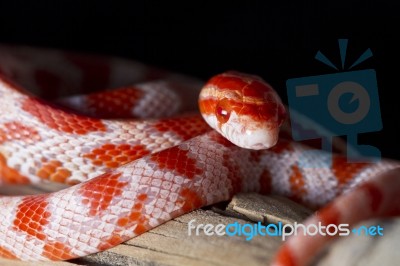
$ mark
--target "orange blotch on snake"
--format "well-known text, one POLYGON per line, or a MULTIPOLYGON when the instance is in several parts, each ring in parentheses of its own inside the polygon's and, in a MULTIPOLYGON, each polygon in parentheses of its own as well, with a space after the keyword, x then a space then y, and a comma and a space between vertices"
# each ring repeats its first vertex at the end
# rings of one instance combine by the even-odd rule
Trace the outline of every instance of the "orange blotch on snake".
POLYGON ((144 193, 140 194, 137 196, 137 199, 141 201, 145 201, 148 197, 147 194, 142 194, 144 193))
POLYGON ((141 214, 140 212, 132 212, 129 216, 129 220, 132 221, 138 220, 140 218, 141 214))
POLYGON ((306 193, 304 177, 300 169, 297 165, 293 165, 292 168, 292 173, 289 178, 289 180, 292 194, 291 198, 297 201, 301 200, 304 197, 306 193))
POLYGON ((341 213, 339 209, 333 204, 329 204, 320 211, 318 211, 317 216, 318 220, 319 219, 323 225, 327 225, 332 224, 338 225, 340 221, 341 217, 341 213))
POLYGON ((373 185, 370 181, 369 183, 365 183, 359 186, 361 187, 357 188, 364 191, 368 194, 370 201, 370 205, 371 209, 373 212, 377 212, 379 209, 382 203, 384 196, 384 195, 380 188, 374 184, 373 185))
POLYGON ((206 115, 215 115, 218 121, 221 125, 225 123, 229 120, 231 113, 234 112, 238 115, 243 116, 247 116, 251 117, 254 121, 258 121, 262 122, 267 121, 275 121, 279 126, 286 117, 285 111, 284 109, 280 109, 278 104, 274 102, 264 102, 262 101, 258 103, 247 103, 240 99, 231 99, 225 98, 220 100, 212 99, 204 99, 199 102, 199 106, 202 113, 206 115))
POLYGON ((274 262, 274 263, 278 265, 291 266, 296 266, 296 263, 294 257, 290 248, 287 244, 284 244, 278 251, 278 252, 275 257, 274 262))
POLYGON ((122 217, 124 218, 120 218, 117 222, 117 225, 123 227, 127 225, 129 221, 130 220, 126 217, 122 217))
POLYGON ((107 150, 111 150, 115 149, 115 145, 113 144, 106 144, 102 146, 103 148, 103 149, 107 150))
POLYGON ((105 166, 109 168, 115 168, 127 163, 133 161, 146 155, 150 153, 150 151, 146 149, 145 145, 134 145, 122 144, 118 145, 110 144, 105 144, 101 146, 94 149, 90 152, 83 155, 83 157, 91 160, 93 165, 101 166, 105 166))
POLYGON ((187 140, 193 137, 204 133, 210 130, 210 127, 204 121, 201 116, 187 116, 183 117, 175 118, 162 119, 155 123, 154 127, 161 132, 168 132, 172 131, 173 132, 182 138, 182 140, 187 140))
POLYGON ((3 143, 7 141, 11 141, 16 140, 21 141, 27 143, 33 143, 38 141, 42 139, 41 138, 38 132, 33 128, 22 124, 22 123, 16 121, 14 122, 8 122, 1 125, 0 126, 0 143, 3 143))
POLYGON ((108 249, 117 245, 124 241, 119 235, 114 235, 102 241, 98 246, 98 248, 100 251, 108 249))
POLYGON ((90 181, 82 185, 78 192, 83 196, 82 203, 90 206, 89 215, 94 216, 100 212, 106 210, 110 205, 114 197, 121 195, 123 191, 123 187, 127 185, 127 182, 121 182, 118 180, 122 173, 111 173, 113 172, 104 174, 94 182, 90 181))
POLYGON ((136 198, 139 202, 135 203, 132 209, 130 214, 124 217, 119 218, 117 222, 117 225, 123 227, 130 226, 134 224, 136 224, 134 231, 138 235, 148 230, 150 227, 148 224, 148 220, 146 216, 142 213, 143 206, 144 206, 142 202, 147 200, 148 196, 147 195, 142 193, 142 194, 137 195, 136 198))
POLYGON ((98 117, 107 118, 135 118, 135 117, 132 111, 137 104, 139 100, 143 97, 143 91, 133 86, 125 87, 99 93, 93 93, 86 96, 86 100, 87 108, 98 117))
POLYGON ((137 203, 134 205, 134 209, 139 210, 141 210, 143 208, 143 204, 141 203, 137 203))
POLYGON ((146 194, 142 193, 136 196, 137 201, 140 201, 136 203, 135 203, 133 207, 132 206, 132 211, 128 216, 120 218, 118 221, 118 225, 123 226, 124 226, 130 222, 139 220, 140 218, 143 219, 141 211, 143 207, 143 203, 141 203, 145 201, 149 198, 148 197, 146 194))
POLYGON ((46 209, 48 205, 47 199, 48 195, 39 195, 37 196, 31 196, 25 197, 19 205, 18 205, 15 218, 13 222, 13 227, 17 230, 25 232, 30 235, 39 239, 42 240, 46 239, 46 236, 43 232, 43 226, 47 225, 49 222, 48 218, 52 215, 46 209))
POLYGON ((348 159, 344 156, 338 155, 334 155, 333 158, 332 166, 332 170, 334 174, 337 178, 339 185, 344 185, 354 178, 354 176, 358 173, 364 168, 370 165, 371 165, 371 163, 363 162, 348 162, 348 159))
POLYGON ((261 103, 246 103, 240 104, 236 103, 229 103, 234 107, 233 109, 237 114, 241 116, 245 115, 251 117, 254 121, 267 122, 275 122, 274 125, 280 125, 286 117, 284 110, 283 112, 278 108, 278 103, 272 102, 263 102, 261 103))
POLYGON ((44 245, 42 255, 51 260, 67 260, 75 257, 75 255, 71 252, 72 248, 60 242, 55 242, 53 243, 47 243, 44 245))
POLYGON ((207 84, 211 84, 223 90, 229 90, 241 92, 243 88, 249 85, 249 82, 236 74, 239 74, 236 72, 226 72, 221 74, 220 74, 213 77, 207 82, 207 84))
POLYGON ((183 188, 179 194, 179 196, 182 198, 178 199, 177 203, 182 202, 183 202, 182 211, 187 212, 197 209, 202 208, 205 203, 205 199, 202 198, 200 194, 193 190, 189 188, 183 188))
POLYGON ((0 257, 8 259, 18 259, 18 257, 12 252, 3 247, 0 247, 0 257))
POLYGON ((201 113, 207 115, 211 115, 215 114, 216 107, 218 102, 218 100, 211 98, 207 98, 209 99, 203 99, 199 100, 199 108, 201 113))
POLYGON ((64 183, 67 179, 67 178, 71 176, 72 173, 67 169, 63 167, 61 162, 56 160, 46 161, 48 160, 44 159, 43 165, 37 170, 36 175, 41 178, 43 179, 50 180, 56 182, 64 183))
POLYGON ((190 158, 188 150, 182 150, 177 146, 151 155, 150 157, 152 161, 156 162, 160 169, 167 169, 178 173, 189 179, 193 179, 196 174, 203 174, 203 169, 196 167, 196 159, 190 158))
POLYGON ((233 112, 240 116, 250 116, 254 121, 267 122, 273 122, 270 126, 276 126, 281 125, 286 116, 286 111, 284 107, 279 101, 272 87, 257 76, 231 71, 217 75, 210 79, 205 87, 209 87, 213 90, 218 91, 217 96, 226 91, 226 98, 211 98, 201 99, 199 102, 200 110, 207 115, 216 115, 219 122, 220 126, 229 120, 230 113, 233 112))
POLYGON ((106 127, 101 120, 82 116, 72 113, 64 111, 62 109, 54 107, 38 99, 28 98, 23 101, 22 105, 22 109, 38 119, 50 128, 67 133, 83 135, 94 131, 106 131, 106 127))
POLYGON ((177 203, 183 203, 182 209, 185 213, 202 207, 204 205, 205 201, 197 192, 188 188, 184 188, 180 191, 179 195, 180 197, 177 201, 177 203))
POLYGON ((149 229, 147 225, 148 224, 143 224, 139 223, 134 230, 134 232, 138 235, 139 235, 149 230, 149 229))
POLYGON ((26 184, 30 183, 29 179, 26 177, 22 175, 16 170, 8 166, 6 158, 0 153, 0 183, 11 184, 26 184))

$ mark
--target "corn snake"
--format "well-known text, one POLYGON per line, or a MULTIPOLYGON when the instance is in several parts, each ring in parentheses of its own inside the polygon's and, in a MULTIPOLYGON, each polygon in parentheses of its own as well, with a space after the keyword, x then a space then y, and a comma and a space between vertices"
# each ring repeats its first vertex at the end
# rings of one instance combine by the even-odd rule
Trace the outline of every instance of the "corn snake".
MULTIPOLYGON (((151 116, 158 117, 174 114, 180 104, 183 111, 188 108, 184 100, 194 97, 186 91, 199 85, 193 81, 173 74, 154 71, 142 65, 112 58, 82 57, 73 54, 24 48, 1 47, 0 78, 0 105, 3 111, 0 115, 0 183, 33 183, 45 180, 68 183, 75 186, 50 194, 18 197, 0 197, 0 256, 7 258, 26 260, 66 260, 104 250, 144 232, 175 217, 204 206, 229 199, 237 192, 252 191, 285 195, 314 208, 322 207, 344 192, 350 191, 323 209, 310 219, 332 223, 347 221, 352 223, 374 216, 399 215, 398 172, 386 172, 399 166, 398 162, 386 161, 360 164, 348 163, 342 155, 334 155, 332 169, 302 169, 297 166, 298 157, 307 147, 284 138, 277 140, 278 129, 284 118, 284 108, 273 90, 258 77, 233 72, 216 76, 207 83, 199 106, 206 120, 220 131, 225 130, 231 135, 244 134, 248 128, 228 129, 226 122, 239 120, 237 113, 253 116, 253 104, 261 114, 256 119, 272 118, 265 126, 272 133, 266 137, 258 133, 244 143, 259 149, 266 148, 260 141, 268 141, 267 147, 275 146, 267 150, 254 150, 238 148, 209 128, 198 114, 189 114, 168 118, 143 119, 151 116), (73 88, 80 90, 95 86, 116 87, 120 89, 80 96, 67 97, 59 102, 75 111, 42 100, 25 91, 25 87, 39 94, 42 90, 49 94, 73 88), (134 86, 120 87, 134 81, 125 79, 133 76, 160 79, 165 81, 149 81, 134 86), (217 103, 218 86, 223 86, 232 97, 217 103), (268 99, 268 108, 260 107, 257 97, 268 99), (363 215, 355 216, 351 213, 362 207, 366 209, 363 215), (247 101, 238 107, 233 104, 240 97, 247 101), (127 118, 134 116, 137 120, 113 119, 117 117, 127 118), (209 118, 212 113, 217 113, 216 118, 209 118), (100 113, 102 120, 93 116, 100 113)), ((307 263, 326 239, 297 237, 287 243, 278 253, 275 265, 302 265, 307 263)))

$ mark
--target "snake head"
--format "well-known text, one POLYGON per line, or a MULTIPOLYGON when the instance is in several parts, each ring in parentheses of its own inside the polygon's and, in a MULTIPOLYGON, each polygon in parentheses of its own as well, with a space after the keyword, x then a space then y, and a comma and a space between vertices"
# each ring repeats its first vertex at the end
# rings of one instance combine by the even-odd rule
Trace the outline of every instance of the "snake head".
POLYGON ((275 145, 278 140, 279 129, 286 117, 286 110, 275 90, 267 83, 259 77, 237 72, 230 71, 212 77, 203 87, 199 97, 199 106, 201 114, 208 124, 233 143, 239 147, 258 150, 270 148, 275 145))

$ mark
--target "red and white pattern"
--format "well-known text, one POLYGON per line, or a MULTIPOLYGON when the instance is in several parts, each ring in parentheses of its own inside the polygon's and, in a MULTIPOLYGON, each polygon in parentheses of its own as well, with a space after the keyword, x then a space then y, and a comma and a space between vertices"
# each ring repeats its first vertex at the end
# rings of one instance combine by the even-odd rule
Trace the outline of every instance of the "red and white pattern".
MULTIPOLYGON (((198 83, 187 78, 150 69, 138 64, 111 58, 88 57, 58 52, 21 48, 0 47, 0 173, 0 183, 29 183, 47 180, 76 184, 59 192, 43 195, 12 197, 0 197, 0 257, 24 260, 64 260, 83 256, 112 247, 173 218, 198 208, 231 198, 237 192, 252 191, 285 195, 303 204, 318 208, 339 197, 309 221, 317 219, 326 223, 346 222, 352 224, 362 219, 377 216, 400 215, 398 170, 388 171, 400 166, 398 162, 382 160, 376 163, 349 163, 342 155, 334 155, 332 168, 299 168, 298 159, 308 147, 281 138, 273 148, 266 150, 253 150, 239 148, 208 127, 198 114, 148 120, 111 119, 116 116, 124 117, 161 116, 170 114, 180 105, 183 110, 191 109, 184 99, 194 99, 190 92, 198 83), (67 98, 58 101, 66 106, 60 107, 39 99, 22 89, 31 87, 37 94, 50 92, 49 98, 57 98, 74 89, 109 87, 121 87, 117 90, 67 98), (164 78, 168 82, 145 82, 152 77, 164 78), (98 113, 110 119, 95 118, 98 113), (354 211, 362 207, 366 212, 354 211), (161 98, 155 98, 162 89, 161 98), (128 85, 141 81, 141 85, 128 85)), ((305 239, 298 237, 290 240, 278 254, 275 265, 305 265, 327 239, 305 239)), ((274 92, 268 88, 267 103, 271 108, 260 113, 257 117, 270 115, 269 126, 274 131, 281 125, 285 112, 274 92)), ((261 110, 256 93, 251 95, 247 92, 250 83, 264 82, 257 77, 229 72, 222 77, 232 77, 247 85, 237 88, 250 100, 244 105, 254 104, 261 110)), ((217 108, 217 114, 224 116, 217 119, 221 124, 228 121, 226 109, 217 108)), ((213 78, 205 88, 221 87, 213 78)), ((228 112, 233 117, 240 115, 236 107, 228 112)), ((210 102, 201 108, 210 114, 210 102)), ((325 155, 310 159, 324 161, 325 155)), ((251 117, 253 111, 245 113, 251 117)))

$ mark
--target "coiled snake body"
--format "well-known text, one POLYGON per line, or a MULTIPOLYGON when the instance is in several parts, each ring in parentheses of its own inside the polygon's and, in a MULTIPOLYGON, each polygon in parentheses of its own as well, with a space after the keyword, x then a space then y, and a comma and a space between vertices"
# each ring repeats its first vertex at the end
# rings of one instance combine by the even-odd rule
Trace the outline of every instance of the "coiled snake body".
MULTIPOLYGON (((250 191, 279 194, 291 197, 301 203, 317 208, 329 204, 310 218, 309 223, 321 220, 324 224, 345 222, 352 224, 367 218, 400 214, 399 170, 390 170, 399 166, 398 162, 385 160, 375 163, 349 163, 343 155, 333 155, 332 168, 300 168, 297 163, 299 156, 307 147, 284 138, 278 139, 279 128, 285 118, 285 110, 279 98, 269 85, 258 77, 234 72, 228 72, 212 78, 204 87, 200 95, 200 109, 204 118, 216 130, 212 130, 198 114, 188 114, 166 118, 143 119, 173 114, 180 105, 182 111, 189 109, 186 101, 194 97, 188 92, 199 86, 190 79, 167 73, 154 71, 139 64, 109 58, 77 56, 73 54, 24 48, 0 47, 0 183, 35 183, 49 180, 75 185, 55 193, 30 196, 0 197, 0 256, 19 260, 67 260, 107 249, 192 210, 229 199, 236 193, 250 191), (63 106, 51 104, 34 96, 23 88, 52 96, 72 88, 81 89, 98 86, 115 87, 119 89, 85 95, 67 97, 59 101, 63 106), (142 77, 163 79, 133 86, 121 87, 142 77), (231 141, 226 140, 216 131, 225 134, 231 141), (134 116, 138 119, 115 119, 134 116), (239 148, 233 142, 247 149, 239 148)), ((298 237, 293 238, 284 245, 276 257, 275 265, 302 265, 307 263, 327 239, 322 237, 298 237)))

